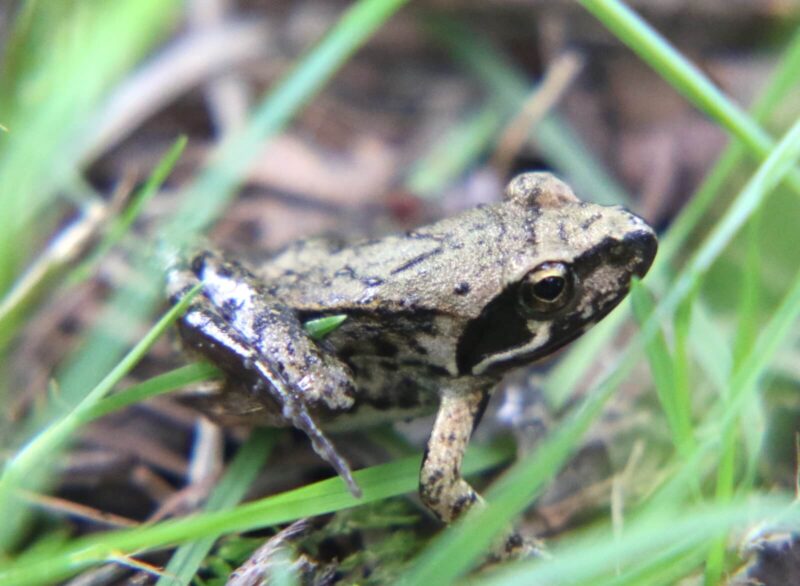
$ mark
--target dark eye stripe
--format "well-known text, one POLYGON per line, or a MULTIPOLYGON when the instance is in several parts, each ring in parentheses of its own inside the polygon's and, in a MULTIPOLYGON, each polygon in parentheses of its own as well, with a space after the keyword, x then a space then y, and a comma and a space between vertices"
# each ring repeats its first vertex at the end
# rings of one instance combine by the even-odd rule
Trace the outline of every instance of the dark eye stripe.
POLYGON ((520 315, 519 293, 519 284, 514 284, 506 289, 486 306, 478 317, 470 321, 459 339, 456 357, 458 369, 461 374, 469 374, 474 366, 487 357, 528 343, 533 337, 526 324, 526 319, 520 315))

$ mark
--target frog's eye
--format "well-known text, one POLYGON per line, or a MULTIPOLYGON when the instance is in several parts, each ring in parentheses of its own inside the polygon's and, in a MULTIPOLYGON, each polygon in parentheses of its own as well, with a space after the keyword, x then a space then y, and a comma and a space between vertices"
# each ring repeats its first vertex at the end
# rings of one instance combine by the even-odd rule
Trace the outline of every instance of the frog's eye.
POLYGON ((527 274, 520 285, 519 292, 519 302, 525 312, 533 315, 550 313, 561 309, 571 300, 574 287, 571 268, 567 265, 559 262, 548 262, 542 264, 527 274))

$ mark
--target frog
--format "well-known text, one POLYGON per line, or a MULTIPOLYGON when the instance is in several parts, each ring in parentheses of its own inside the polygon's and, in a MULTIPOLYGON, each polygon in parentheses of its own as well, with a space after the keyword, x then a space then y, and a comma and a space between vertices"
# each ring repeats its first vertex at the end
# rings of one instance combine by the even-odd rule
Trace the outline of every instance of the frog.
MULTIPOLYGON (((307 435, 314 450, 334 469, 356 498, 362 494, 348 464, 328 435, 332 432, 435 414, 419 472, 419 496, 424 505, 444 523, 451 523, 483 500, 460 473, 465 451, 492 395, 508 372, 549 357, 603 318, 627 296, 633 278, 644 278, 657 252, 656 232, 640 217, 620 206, 605 206, 580 200, 567 184, 549 172, 525 172, 508 182, 502 201, 481 205, 415 230, 350 243, 337 238, 319 238, 294 242, 258 263, 246 264, 215 251, 201 250, 167 272, 168 290, 174 303, 199 282, 203 287, 177 324, 184 347, 216 365, 226 375, 219 385, 196 396, 207 413, 226 423, 294 427, 307 435), (306 322, 332 316, 344 316, 344 321, 321 341, 311 337, 303 327, 306 322)), ((511 531, 504 547, 509 551, 520 544, 520 537, 511 531)))

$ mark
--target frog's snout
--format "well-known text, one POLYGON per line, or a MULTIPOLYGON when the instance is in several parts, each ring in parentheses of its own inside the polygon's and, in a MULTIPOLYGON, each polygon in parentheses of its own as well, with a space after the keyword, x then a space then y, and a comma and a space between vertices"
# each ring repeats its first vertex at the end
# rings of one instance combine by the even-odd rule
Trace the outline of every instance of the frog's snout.
POLYGON ((656 255, 658 246, 656 236, 653 230, 648 226, 629 233, 625 235, 624 240, 625 244, 633 251, 634 262, 632 268, 634 274, 640 278, 644 277, 651 266, 656 255))

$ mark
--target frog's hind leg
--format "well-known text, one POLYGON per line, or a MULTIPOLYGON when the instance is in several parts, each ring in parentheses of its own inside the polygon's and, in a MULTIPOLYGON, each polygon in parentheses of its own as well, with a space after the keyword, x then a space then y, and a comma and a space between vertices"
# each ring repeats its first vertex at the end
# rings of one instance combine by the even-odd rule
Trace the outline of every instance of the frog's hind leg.
POLYGON ((280 398, 283 408, 283 416, 292 423, 294 427, 304 432, 309 439, 315 452, 333 467, 336 472, 345 482, 350 492, 357 498, 362 497, 362 492, 354 478, 348 463, 338 452, 335 447, 319 427, 309 412, 304 401, 295 397, 295 392, 284 378, 265 360, 258 358, 252 361, 252 368, 258 372, 263 379, 269 381, 271 387, 280 398))
MULTIPOLYGON (((284 419, 307 435, 315 452, 328 462, 345 482, 353 495, 360 498, 361 492, 347 463, 316 423, 309 412, 304 395, 310 385, 317 385, 346 396, 349 383, 344 372, 330 371, 330 362, 322 358, 312 340, 305 335, 301 325, 287 310, 271 305, 269 296, 244 269, 215 263, 201 262, 196 258, 191 269, 173 269, 170 274, 168 286, 173 302, 200 279, 205 285, 178 323, 182 338, 188 346, 238 378, 244 377, 253 391, 268 393, 279 406, 284 419), (305 369, 296 369, 297 360, 304 362, 305 369)), ((339 401, 346 406, 345 398, 339 401)))

